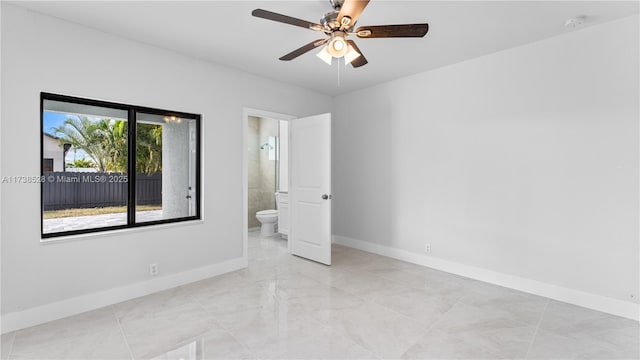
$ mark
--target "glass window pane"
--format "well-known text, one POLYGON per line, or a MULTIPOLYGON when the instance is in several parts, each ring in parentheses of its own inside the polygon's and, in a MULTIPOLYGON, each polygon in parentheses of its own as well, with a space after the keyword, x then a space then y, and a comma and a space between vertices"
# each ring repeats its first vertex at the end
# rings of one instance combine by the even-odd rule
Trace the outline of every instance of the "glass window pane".
POLYGON ((43 110, 42 163, 44 179, 43 185, 43 234, 116 226, 127 224, 127 201, 128 197, 127 178, 127 111, 58 101, 45 100, 43 110))
POLYGON ((45 93, 41 93, 42 119, 41 169, 43 176, 42 190, 43 238, 51 238, 70 234, 102 231, 106 229, 134 227, 138 224, 146 225, 196 219, 199 215, 198 174, 199 142, 198 138, 200 115, 187 114, 177 117, 168 112, 152 109, 136 112, 140 107, 45 93), (135 170, 133 175, 128 173, 129 167, 135 170), (135 182, 130 180, 130 175, 135 178, 135 182), (130 127, 136 131, 128 131, 130 127))
POLYGON ((142 113, 136 113, 136 219, 137 223, 197 216, 196 171, 197 138, 196 125, 196 120, 171 116, 164 116, 142 113))

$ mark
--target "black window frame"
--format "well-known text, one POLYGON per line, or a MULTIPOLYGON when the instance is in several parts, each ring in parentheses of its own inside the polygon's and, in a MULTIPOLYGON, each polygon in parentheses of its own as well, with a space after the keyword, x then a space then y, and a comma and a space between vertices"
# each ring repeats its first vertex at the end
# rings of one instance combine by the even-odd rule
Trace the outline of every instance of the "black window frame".
POLYGON ((127 188, 128 192, 127 203, 127 224, 94 228, 73 230, 50 233, 44 233, 44 183, 40 187, 40 195, 41 239, 47 239, 75 235, 151 226, 156 225, 174 223, 197 220, 201 220, 201 207, 202 203, 201 182, 201 115, 197 114, 126 104, 44 92, 40 92, 40 175, 44 180, 44 104, 46 100, 117 109, 128 111, 127 134, 128 147, 127 158, 127 188), (136 137, 137 113, 142 113, 169 117, 173 116, 179 118, 195 120, 196 126, 196 151, 195 188, 196 215, 184 217, 141 222, 135 222, 136 195, 135 191, 136 177, 136 137))

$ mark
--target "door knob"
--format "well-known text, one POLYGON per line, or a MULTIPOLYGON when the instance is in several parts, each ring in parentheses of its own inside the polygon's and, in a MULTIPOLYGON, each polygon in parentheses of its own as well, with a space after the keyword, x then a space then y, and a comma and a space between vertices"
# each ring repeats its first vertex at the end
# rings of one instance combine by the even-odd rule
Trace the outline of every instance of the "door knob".
POLYGON ((331 198, 331 195, 323 194, 322 197, 323 200, 326 200, 331 198))

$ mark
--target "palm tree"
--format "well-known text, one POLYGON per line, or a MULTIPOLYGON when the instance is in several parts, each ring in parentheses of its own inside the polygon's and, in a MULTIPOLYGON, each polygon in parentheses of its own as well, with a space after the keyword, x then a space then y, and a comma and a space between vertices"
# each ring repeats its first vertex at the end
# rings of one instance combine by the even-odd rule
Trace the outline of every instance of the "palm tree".
POLYGON ((103 145, 107 150, 107 157, 105 167, 107 171, 126 172, 127 168, 127 122, 122 120, 117 120, 103 119, 98 122, 103 137, 102 141, 103 145))
MULTIPOLYGON (((101 173, 105 171, 127 172, 127 155, 128 151, 127 144, 127 122, 122 120, 105 119, 95 120, 85 116, 74 116, 66 119, 62 125, 54 129, 55 133, 59 136, 61 143, 69 143, 76 149, 83 149, 101 173)), ((136 130, 136 171, 149 173, 162 172, 162 125, 139 123, 136 130)))
POLYGON ((149 174, 162 171, 162 126, 158 125, 139 123, 136 130, 136 168, 137 172, 143 172, 149 174))
POLYGON ((109 150, 105 145, 105 135, 106 129, 110 120, 106 119, 95 121, 85 116, 78 116, 76 117, 70 117, 65 120, 62 125, 54 129, 55 133, 59 136, 61 143, 70 143, 74 148, 84 150, 97 166, 99 170, 104 172, 109 158, 109 150))
POLYGON ((77 159, 72 162, 66 164, 67 167, 72 168, 93 168, 96 166, 94 162, 90 160, 86 159, 82 158, 84 159, 77 159))

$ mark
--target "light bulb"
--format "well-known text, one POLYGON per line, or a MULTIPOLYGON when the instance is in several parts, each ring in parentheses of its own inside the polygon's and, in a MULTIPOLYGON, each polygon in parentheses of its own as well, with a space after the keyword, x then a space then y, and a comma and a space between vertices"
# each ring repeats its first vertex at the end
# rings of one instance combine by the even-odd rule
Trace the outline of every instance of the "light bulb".
POLYGON ((333 48, 337 51, 341 51, 344 47, 344 41, 340 38, 336 38, 336 39, 333 43, 333 48))
POLYGON ((348 49, 345 39, 345 32, 338 31, 333 34, 333 38, 331 40, 328 45, 328 52, 334 57, 339 58, 345 55, 348 49))

